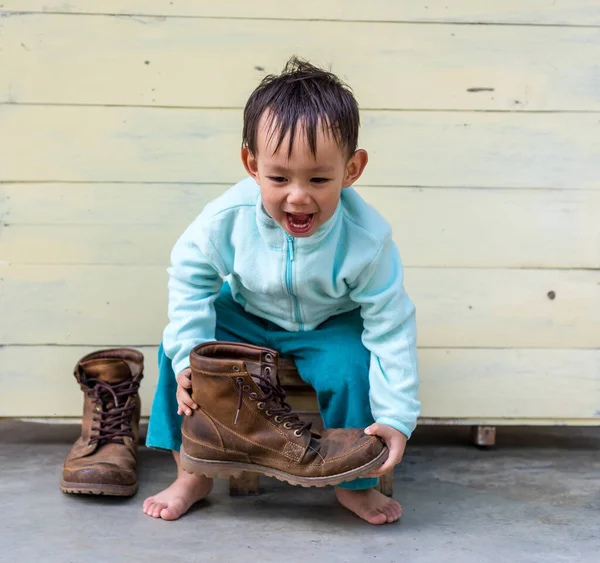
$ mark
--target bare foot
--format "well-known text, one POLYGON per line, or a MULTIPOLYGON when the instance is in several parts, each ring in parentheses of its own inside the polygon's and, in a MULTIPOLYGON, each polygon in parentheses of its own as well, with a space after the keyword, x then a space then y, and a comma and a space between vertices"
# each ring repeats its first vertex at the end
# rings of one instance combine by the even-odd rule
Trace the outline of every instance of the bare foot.
POLYGON ((179 518, 189 510, 192 505, 206 497, 211 492, 213 485, 213 480, 205 477, 201 477, 179 470, 177 479, 166 489, 154 496, 149 497, 144 501, 143 508, 144 513, 155 518, 161 518, 164 520, 175 520, 179 518))
POLYGON ((402 508, 398 502, 384 495, 380 492, 373 488, 364 490, 350 490, 337 487, 335 491, 338 501, 346 508, 371 524, 378 525, 395 522, 402 516, 402 508))

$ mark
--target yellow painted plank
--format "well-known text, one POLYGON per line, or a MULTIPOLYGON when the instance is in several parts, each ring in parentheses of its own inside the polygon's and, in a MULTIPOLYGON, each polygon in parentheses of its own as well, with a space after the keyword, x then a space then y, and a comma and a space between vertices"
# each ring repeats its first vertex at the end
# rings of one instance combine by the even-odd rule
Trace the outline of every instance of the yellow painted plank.
POLYGON ((591 418, 549 418, 545 417, 537 418, 496 418, 492 417, 474 418, 456 418, 426 417, 419 419, 419 426, 527 426, 582 426, 591 427, 600 425, 599 418, 596 416, 591 418))
MULTIPOLYGON (((121 181, 235 183, 244 173, 239 158, 242 113, 238 110, 209 110, 101 107, 53 107, 0 105, 0 181, 121 181)), ((466 187, 554 187, 599 189, 600 185, 600 139, 597 114, 585 114, 418 112, 364 111, 361 145, 370 151, 371 159, 362 181, 363 185, 453 186, 466 187)))
MULTIPOLYGON (((81 416, 83 403, 82 393, 73 375, 73 369, 78 359, 96 349, 88 347, 72 347, 35 346, 31 347, 0 347, 0 387, 3 391, 0 395, 0 417, 29 416, 55 417, 70 416, 81 416)), ((145 356, 145 375, 140 388, 143 414, 149 415, 157 379, 157 347, 140 347, 139 349, 145 356)))
MULTIPOLYGON (((364 198, 382 212, 391 224, 405 264, 411 266, 461 267, 600 268, 600 192, 578 190, 492 190, 392 188, 365 187, 359 190, 364 198)), ((166 265, 175 240, 209 200, 226 190, 228 186, 130 184, 0 184, 0 215, 4 227, 0 227, 0 261, 18 264, 87 264, 166 265)))
POLYGON ((512 267, 535 268, 541 267, 600 268, 600 192, 569 190, 497 190, 364 188, 360 190, 361 195, 384 215, 392 226, 395 239, 408 266, 488 267, 512 267))
MULTIPOLYGON (((5 224, 16 225, 106 225, 123 227, 127 225, 144 226, 167 226, 173 223, 182 229, 197 216, 205 205, 229 189, 231 185, 201 184, 118 184, 102 183, 98 184, 80 183, 71 184, 57 183, 9 184, 0 184, 0 221, 5 224)), ((246 176, 240 175, 240 180, 246 176)))
POLYGON ((557 24, 584 25, 600 24, 600 16, 597 4, 592 0, 493 0, 484 4, 479 0, 462 0, 456 3, 445 0, 429 0, 425 2, 401 2, 390 0, 371 0, 367 5, 362 0, 305 0, 301 2, 283 2, 276 0, 256 0, 250 3, 245 0, 213 1, 181 0, 170 2, 162 0, 105 0, 100 3, 94 0, 72 0, 67 3, 50 3, 46 0, 3 0, 3 11, 21 12, 34 11, 65 13, 125 14, 157 16, 185 16, 234 18, 321 19, 372 21, 461 22, 557 24))
POLYGON ((136 19, 117 17, 36 15, 6 19, 0 39, 0 102, 215 107, 243 107, 248 96, 265 74, 279 72, 291 54, 301 55, 340 74, 354 89, 362 108, 423 109, 562 110, 600 110, 597 83, 594 79, 600 54, 600 38, 596 29, 583 28, 389 24, 305 21, 275 22, 262 20, 155 19, 142 26, 136 19), (319 39, 307 42, 307 36, 319 39))
POLYGON ((155 267, 75 266, 0 266, 0 318, 4 319, 0 326, 0 343, 37 344, 73 344, 116 345, 122 342, 130 342, 138 345, 155 344, 161 341, 163 328, 167 321, 166 300, 167 279, 166 268, 155 267))
MULTIPOLYGON (((473 424, 491 420, 508 423, 518 420, 525 422, 530 419, 552 423, 552 419, 570 419, 573 424, 579 418, 600 425, 600 376, 597 369, 600 362, 600 350, 563 350, 423 349, 419 352, 420 374, 420 398, 423 405, 422 418, 472 419, 473 424)), ((80 357, 95 349, 88 347, 34 347, 0 347, 0 386, 3 391, 0 397, 0 416, 23 417, 68 417, 81 415, 82 395, 72 375, 73 366, 80 357)), ((156 352, 155 347, 143 347, 146 368, 141 390, 144 416, 149 414, 157 379, 156 352)))
MULTIPOLYGON (((470 347, 597 348, 600 337, 600 277, 597 271, 573 270, 510 270, 431 268, 406 268, 406 286, 418 309, 419 345, 426 347, 470 347)), ((66 344, 113 345, 125 342, 152 346, 160 342, 166 321, 167 285, 166 269, 161 267, 93 266, 14 266, 0 266, 0 344, 66 344)))
POLYGON ((421 351, 420 360, 421 379, 420 396, 424 406, 422 415, 426 417, 471 418, 597 418, 600 426, 600 350, 510 350, 432 350, 421 351))

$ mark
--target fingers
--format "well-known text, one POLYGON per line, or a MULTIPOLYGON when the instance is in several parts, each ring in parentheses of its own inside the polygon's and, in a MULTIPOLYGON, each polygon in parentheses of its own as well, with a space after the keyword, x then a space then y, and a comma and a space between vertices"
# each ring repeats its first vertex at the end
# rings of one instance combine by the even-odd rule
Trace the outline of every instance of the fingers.
POLYGON ((194 409, 190 408, 183 404, 178 403, 178 407, 177 412, 178 415, 184 415, 191 416, 193 412, 194 409))
POLYGON ((178 385, 177 391, 176 395, 178 404, 178 414, 184 414, 188 415, 188 416, 192 414, 192 410, 196 410, 198 406, 194 401, 187 390, 178 385))
POLYGON ((190 391, 192 387, 191 374, 191 368, 186 368, 179 373, 176 377, 178 385, 176 394, 178 405, 178 414, 184 414, 190 416, 193 410, 197 409, 198 405, 191 399, 190 391))
POLYGON ((387 442, 392 439, 397 431, 389 426, 375 423, 370 426, 366 428, 364 432, 368 435, 373 435, 378 436, 383 439, 387 442))
POLYGON ((177 414, 180 415, 185 414, 183 415, 191 416, 192 412, 193 412, 192 409, 191 409, 186 406, 182 404, 179 404, 177 414))
POLYGON ((373 470, 369 474, 361 476, 362 477, 371 478, 380 477, 392 470, 393 470, 395 466, 398 462, 393 457, 389 456, 385 463, 377 469, 373 470))
POLYGON ((370 478, 380 477, 385 474, 389 471, 393 469, 397 463, 397 462, 393 456, 391 450, 387 459, 382 466, 372 471, 365 475, 361 475, 361 477, 370 478))
POLYGON ((404 449, 401 444, 398 443, 392 439, 393 440, 386 440, 388 448, 388 457, 382 466, 366 475, 363 477, 379 477, 394 469, 397 464, 400 463, 403 457, 404 449))
POLYGON ((192 389, 191 374, 191 368, 187 368, 180 372, 176 377, 177 383, 186 389, 192 389))
POLYGON ((391 456, 386 460, 386 461, 377 471, 377 476, 380 476, 394 469, 395 465, 399 462, 397 460, 391 456))

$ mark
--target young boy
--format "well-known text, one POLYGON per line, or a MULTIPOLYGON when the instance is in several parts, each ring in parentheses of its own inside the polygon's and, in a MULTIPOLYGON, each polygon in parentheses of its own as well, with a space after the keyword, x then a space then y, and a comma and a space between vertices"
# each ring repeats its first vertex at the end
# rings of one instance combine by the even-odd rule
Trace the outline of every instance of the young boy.
POLYGON ((367 166, 367 151, 358 148, 359 109, 351 90, 334 75, 293 57, 279 76, 267 76, 249 98, 244 113, 242 160, 249 177, 208 205, 177 242, 173 250, 169 286, 169 320, 159 352, 159 378, 147 436, 147 446, 172 450, 179 471, 174 484, 144 502, 143 512, 158 519, 175 520, 212 491, 212 480, 183 471, 180 466, 181 422, 197 408, 190 395, 190 351, 199 344, 215 340, 267 346, 294 360, 302 378, 315 388, 326 428, 365 428, 365 433, 382 437, 389 450, 388 459, 376 473, 334 488, 340 504, 372 524, 392 523, 401 517, 401 506, 375 489, 377 478, 400 462, 419 413, 415 310, 403 287, 403 268, 387 222, 351 188, 367 166))

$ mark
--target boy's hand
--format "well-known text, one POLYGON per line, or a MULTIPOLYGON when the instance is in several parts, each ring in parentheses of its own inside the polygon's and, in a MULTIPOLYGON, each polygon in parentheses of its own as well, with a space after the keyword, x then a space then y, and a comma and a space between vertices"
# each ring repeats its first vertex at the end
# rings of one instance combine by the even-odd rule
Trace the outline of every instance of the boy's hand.
POLYGON ((365 429, 365 433, 369 435, 376 435, 381 437, 385 442, 388 448, 389 452, 388 458, 384 464, 377 470, 363 477, 378 477, 393 469, 402 459, 408 438, 403 433, 392 427, 387 425, 375 423, 365 429))
POLYGON ((198 407, 192 399, 189 391, 192 387, 191 376, 191 368, 186 368, 177 375, 176 378, 178 384, 177 387, 176 395, 178 406, 177 414, 184 414, 188 416, 192 414, 192 409, 196 410, 198 407))

